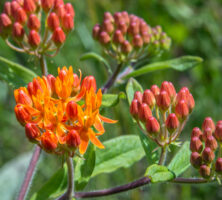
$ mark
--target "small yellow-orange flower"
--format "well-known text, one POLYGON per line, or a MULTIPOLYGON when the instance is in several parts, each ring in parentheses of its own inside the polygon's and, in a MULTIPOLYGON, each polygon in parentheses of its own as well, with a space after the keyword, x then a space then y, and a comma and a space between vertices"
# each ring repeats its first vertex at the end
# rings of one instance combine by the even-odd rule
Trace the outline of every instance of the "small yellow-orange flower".
POLYGON ((61 154, 67 152, 72 156, 78 148, 81 154, 84 154, 90 141, 99 148, 104 148, 104 147, 97 137, 105 132, 102 122, 115 123, 116 121, 107 118, 100 115, 99 111, 102 101, 102 93, 100 88, 96 93, 96 82, 94 77, 92 76, 85 77, 81 83, 81 71, 80 73, 80 77, 74 73, 72 67, 67 68, 63 67, 62 69, 58 68, 58 74, 57 78, 52 75, 34 78, 33 82, 29 83, 27 88, 22 87, 14 91, 15 101, 16 99, 15 113, 18 120, 26 129, 26 135, 30 141, 36 143, 46 151, 52 153, 61 154))

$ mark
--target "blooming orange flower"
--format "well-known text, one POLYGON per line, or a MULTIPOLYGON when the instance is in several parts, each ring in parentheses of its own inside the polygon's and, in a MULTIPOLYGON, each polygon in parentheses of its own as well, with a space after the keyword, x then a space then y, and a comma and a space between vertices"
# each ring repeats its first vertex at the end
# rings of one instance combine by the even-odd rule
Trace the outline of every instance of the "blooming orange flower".
POLYGON ((46 151, 50 153, 60 154, 66 152, 68 152, 71 157, 78 148, 81 154, 84 154, 90 141, 99 148, 104 148, 104 147, 97 137, 105 132, 102 122, 115 123, 116 121, 107 118, 100 115, 99 111, 102 101, 102 93, 100 88, 96 94, 96 82, 94 77, 92 76, 85 77, 81 83, 81 71, 80 73, 80 77, 74 73, 72 67, 67 68, 63 67, 62 69, 58 68, 58 74, 57 78, 52 75, 34 78, 33 82, 29 83, 27 88, 23 87, 15 90, 14 94, 17 105, 15 107, 15 113, 17 118, 21 125, 25 126, 27 138, 32 142, 36 143, 46 151))

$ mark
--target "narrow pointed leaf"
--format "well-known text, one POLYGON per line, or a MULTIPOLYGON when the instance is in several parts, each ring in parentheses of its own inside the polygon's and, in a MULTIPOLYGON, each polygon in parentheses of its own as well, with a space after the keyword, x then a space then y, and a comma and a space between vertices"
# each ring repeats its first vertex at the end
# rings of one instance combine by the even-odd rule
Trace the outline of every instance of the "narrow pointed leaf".
POLYGON ((145 65, 145 66, 138 69, 130 73, 124 77, 123 78, 123 79, 127 79, 131 77, 135 77, 149 73, 159 70, 167 69, 171 69, 169 68, 179 71, 184 71, 191 68, 196 66, 203 62, 203 59, 199 57, 195 56, 184 56, 170 60, 158 62, 153 63, 145 65))
POLYGON ((25 85, 33 80, 33 78, 37 76, 34 72, 28 69, 21 65, 11 61, 5 58, 1 57, 0 58, 0 79, 7 82, 8 84, 14 88, 17 88, 25 85))

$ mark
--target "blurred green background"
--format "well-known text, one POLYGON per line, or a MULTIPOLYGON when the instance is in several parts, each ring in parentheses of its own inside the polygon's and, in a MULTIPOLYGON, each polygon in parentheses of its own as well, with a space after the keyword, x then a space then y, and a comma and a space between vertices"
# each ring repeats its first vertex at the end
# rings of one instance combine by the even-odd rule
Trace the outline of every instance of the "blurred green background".
MULTIPOLYGON (((222 40, 222 0, 212 0, 208 1, 200 0, 166 0, 162 1, 150 0, 68 0, 74 4, 76 13, 75 22, 75 30, 69 36, 64 46, 58 56, 52 59, 47 60, 49 67, 49 72, 55 75, 58 66, 67 66, 72 65, 76 70, 80 67, 84 76, 90 74, 95 75, 99 87, 103 85, 107 78, 106 70, 102 64, 91 60, 82 62, 79 59, 82 54, 91 51, 101 53, 100 46, 92 40, 91 33, 92 28, 95 23, 101 22, 103 15, 105 11, 115 12, 124 10, 144 18, 150 26, 161 25, 163 29, 172 39, 172 46, 171 51, 164 54, 159 60, 169 59, 183 55, 194 55, 202 57, 204 61, 202 65, 186 72, 178 72, 171 70, 160 71, 146 75, 137 78, 144 88, 148 88, 153 84, 160 84, 165 80, 172 81, 177 89, 185 85, 189 87, 196 101, 196 106, 192 115, 182 135, 183 140, 188 140, 192 127, 197 126, 201 126, 203 119, 207 116, 211 116, 216 121, 222 118, 222 40)), ((18 123, 15 118, 13 109, 15 104, 13 96, 13 89, 8 87, 6 83, 0 81, 0 125, 1 129, 0 138, 0 191, 4 191, 4 195, 0 197, 0 199, 7 200, 13 199, 20 186, 25 168, 28 166, 29 156, 28 152, 32 151, 33 145, 29 143, 25 137, 23 128, 18 123), (14 161, 22 157, 28 158, 20 163, 14 161)), ((209 200, 222 199, 222 187, 216 184, 194 185, 180 185, 167 183, 146 186, 127 192, 107 197, 101 198, 105 200, 150 199, 154 200, 165 199, 189 199, 196 200, 205 199, 209 200)), ((108 174, 101 175, 91 180, 85 190, 92 190, 106 188, 126 183, 142 176, 148 163, 144 159, 136 164, 130 169, 121 169, 117 171, 112 175, 108 174)), ((130 134, 137 134, 138 129, 133 123, 129 115, 127 101, 125 100, 115 107, 105 112, 105 115, 115 119, 119 119, 119 123, 115 125, 106 125, 107 133, 100 139, 105 140, 121 135, 130 134)), ((61 161, 59 157, 43 154, 40 161, 31 189, 30 194, 39 189, 44 182, 61 166, 61 161)), ((1 38, 0 43, 0 56, 7 58, 26 66, 31 69, 40 74, 38 63, 36 59, 10 50, 1 38)), ((112 89, 110 92, 116 92, 125 90, 125 84, 112 89)), ((191 167, 183 176, 198 175, 191 167)), ((0 11, 5 1, 0 1, 0 11)))

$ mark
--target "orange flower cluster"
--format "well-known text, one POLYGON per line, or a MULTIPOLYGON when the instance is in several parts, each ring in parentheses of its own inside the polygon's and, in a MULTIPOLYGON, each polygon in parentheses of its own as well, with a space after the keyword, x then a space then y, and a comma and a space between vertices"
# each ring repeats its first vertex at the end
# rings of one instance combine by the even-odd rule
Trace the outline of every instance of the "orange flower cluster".
POLYGON ((95 145, 100 148, 105 148, 96 136, 102 135, 105 131, 102 122, 115 123, 116 121, 106 118, 100 115, 99 110, 102 100, 102 93, 100 88, 96 93, 97 88, 95 78, 92 76, 87 76, 81 82, 81 72, 79 77, 74 73, 72 67, 67 68, 63 67, 62 69, 58 68, 58 74, 57 78, 52 75, 34 78, 33 81, 28 84, 27 88, 22 87, 14 91, 15 100, 16 100, 15 112, 17 119, 25 128, 26 135, 29 140, 37 144, 46 151, 52 153, 61 154, 68 152, 70 156, 74 156, 75 150, 79 148, 79 153, 84 154, 88 146, 89 140, 95 145))
POLYGON ((216 125, 216 127, 213 121, 210 117, 206 117, 202 125, 202 130, 197 127, 193 128, 191 135, 190 148, 192 152, 190 159, 191 164, 196 168, 199 169, 199 172, 202 177, 208 179, 217 175, 217 176, 222 174, 222 157, 221 153, 222 133, 222 121, 218 121, 216 125), (219 149, 218 153, 216 153, 217 149, 219 149))
POLYGON ((74 19, 75 13, 73 7, 70 3, 64 3, 63 0, 12 0, 11 2, 9 1, 5 2, 4 7, 3 13, 0 14, 0 36, 5 39, 7 44, 14 49, 31 54, 36 54, 37 51, 40 54, 44 52, 52 52, 58 50, 60 46, 64 43, 66 39, 66 35, 74 28, 74 19), (41 23, 41 21, 46 21, 46 23, 41 23), (10 43, 9 39, 14 43, 15 44, 10 43), (14 45, 18 46, 16 49, 14 45))
POLYGON ((184 127, 187 120, 195 105, 195 102, 191 93, 190 93, 188 88, 184 87, 177 93, 172 83, 167 81, 163 81, 160 88, 156 85, 151 86, 151 89, 145 90, 143 94, 139 91, 135 92, 133 100, 130 107, 130 112, 132 116, 136 119, 141 129, 153 140, 160 146, 162 147, 171 143, 176 140, 179 136, 184 127))

